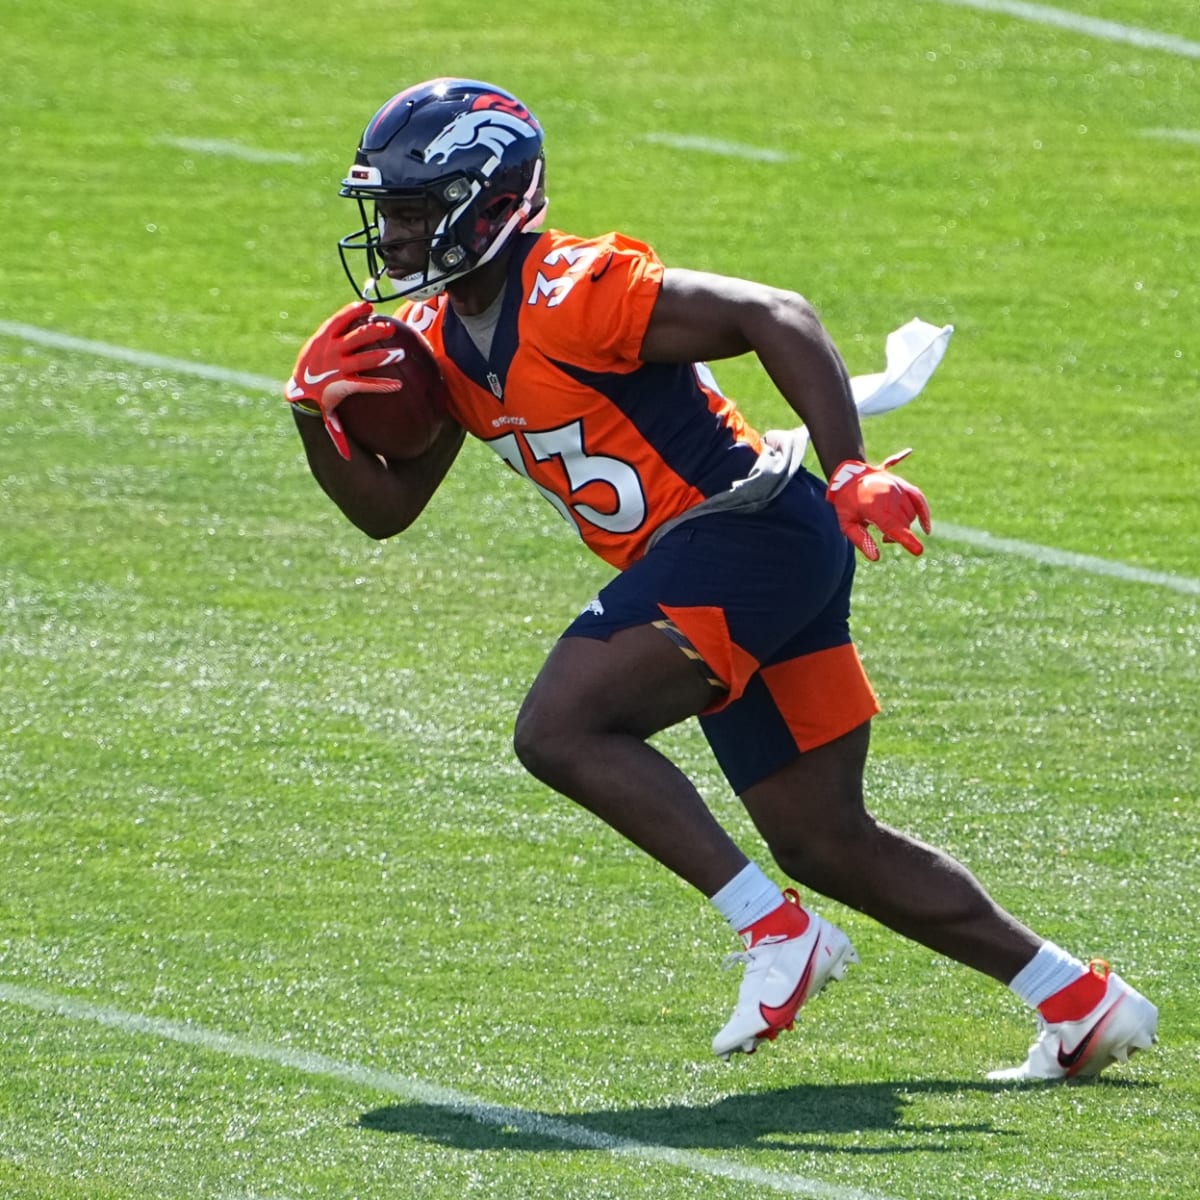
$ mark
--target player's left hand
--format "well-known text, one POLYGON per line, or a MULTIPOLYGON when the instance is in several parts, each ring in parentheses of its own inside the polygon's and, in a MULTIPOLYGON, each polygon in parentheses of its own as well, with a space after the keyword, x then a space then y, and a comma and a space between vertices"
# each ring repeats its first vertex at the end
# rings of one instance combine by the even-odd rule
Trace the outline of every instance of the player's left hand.
POLYGON ((915 519, 927 535, 932 529, 928 502, 920 490, 888 469, 912 453, 910 448, 890 456, 878 467, 856 460, 844 460, 831 474, 826 497, 834 506, 842 532, 870 561, 877 561, 880 556, 879 546, 867 528, 872 524, 882 532, 884 542, 896 542, 914 555, 923 554, 923 546, 910 528, 915 519))

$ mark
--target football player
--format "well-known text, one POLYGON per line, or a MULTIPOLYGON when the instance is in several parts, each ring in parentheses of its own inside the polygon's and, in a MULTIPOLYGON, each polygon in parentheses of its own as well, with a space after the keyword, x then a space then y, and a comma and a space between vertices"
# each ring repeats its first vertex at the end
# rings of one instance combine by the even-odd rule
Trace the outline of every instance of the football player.
POLYGON ((741 279, 665 266, 649 246, 615 232, 592 238, 541 227, 547 208, 543 129, 520 99, 489 83, 447 77, 415 85, 389 99, 369 121, 340 193, 358 205, 361 226, 340 242, 341 257, 360 299, 332 316, 306 344, 287 389, 312 473, 349 520, 377 539, 400 533, 420 515, 470 433, 526 478, 617 574, 563 632, 530 689, 515 723, 515 753, 535 777, 584 806, 710 899, 741 940, 745 969, 732 1016, 712 1041, 717 1056, 749 1052, 791 1026, 799 1009, 858 959, 846 934, 748 860, 679 769, 647 742, 652 735, 696 715, 719 764, 786 876, 1010 987, 1039 1015, 1039 1035, 1025 1062, 991 1077, 1057 1079, 1096 1073, 1155 1039, 1158 1010, 1099 959, 1087 964, 1036 934, 996 904, 968 870, 944 853, 876 820, 863 802, 863 775, 876 699, 851 638, 849 616, 856 551, 875 561, 883 540, 921 554, 913 523, 929 532, 929 509, 922 493, 889 468, 868 463, 844 363, 811 305, 798 294, 741 279), (337 421, 336 404, 351 391, 396 389, 399 384, 363 374, 384 361, 372 305, 389 302, 429 340, 443 369, 453 421, 421 458, 389 463, 355 446, 337 421), (719 390, 705 363, 753 352, 807 431, 763 436, 719 390), (801 463, 809 435, 824 479, 801 463))

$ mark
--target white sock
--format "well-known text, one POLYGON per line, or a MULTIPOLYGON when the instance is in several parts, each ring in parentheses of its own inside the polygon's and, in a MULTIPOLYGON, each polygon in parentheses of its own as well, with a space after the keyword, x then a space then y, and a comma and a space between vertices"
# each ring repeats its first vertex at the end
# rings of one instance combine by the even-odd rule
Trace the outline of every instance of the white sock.
POLYGON ((755 863, 751 862, 710 898, 711 902, 736 932, 740 932, 782 904, 784 899, 781 889, 767 877, 755 863))
POLYGON ((1053 943, 1048 941, 1043 943, 1036 955, 1012 980, 1008 986, 1018 997, 1031 1007, 1036 1008, 1051 996, 1082 977, 1087 971, 1085 964, 1053 943))

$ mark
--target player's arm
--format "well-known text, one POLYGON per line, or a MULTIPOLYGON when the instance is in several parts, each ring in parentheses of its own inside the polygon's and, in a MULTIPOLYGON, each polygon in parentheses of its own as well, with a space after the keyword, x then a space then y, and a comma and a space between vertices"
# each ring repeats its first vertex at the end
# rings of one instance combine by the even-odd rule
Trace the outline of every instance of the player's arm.
POLYGON ((916 555, 923 549, 908 527, 917 519, 928 533, 930 526, 928 505, 919 490, 886 470, 896 458, 877 468, 866 463, 864 444, 845 363, 810 303, 797 293, 745 280, 686 270, 666 269, 642 344, 641 356, 644 361, 703 363, 754 351, 781 394, 805 424, 829 484, 828 497, 837 510, 842 530, 868 558, 878 558, 880 550, 866 527, 871 523, 916 555))
POLYGON ((309 467, 320 486, 350 521, 373 538, 382 539, 403 531, 419 516, 448 471, 465 437, 463 428, 451 422, 428 450, 418 457, 388 464, 352 441, 341 422, 336 408, 347 396, 359 392, 392 393, 404 386, 399 381, 375 377, 369 372, 385 364, 389 353, 377 344, 388 335, 388 327, 372 320, 373 307, 361 301, 346 305, 328 318, 302 347, 292 375, 284 390, 306 451, 309 467))
POLYGON ((428 450, 416 458, 386 463, 348 438, 352 456, 344 460, 320 420, 294 408, 293 413, 312 474, 326 494, 352 523, 371 537, 382 540, 408 528, 422 512, 448 472, 463 443, 466 431, 451 421, 428 450))
POLYGON ((672 268, 666 269, 640 354, 644 361, 705 363, 754 351, 778 390, 808 428, 815 451, 828 477, 843 460, 864 458, 865 450, 848 374, 842 358, 811 305, 799 294, 746 280, 672 268))

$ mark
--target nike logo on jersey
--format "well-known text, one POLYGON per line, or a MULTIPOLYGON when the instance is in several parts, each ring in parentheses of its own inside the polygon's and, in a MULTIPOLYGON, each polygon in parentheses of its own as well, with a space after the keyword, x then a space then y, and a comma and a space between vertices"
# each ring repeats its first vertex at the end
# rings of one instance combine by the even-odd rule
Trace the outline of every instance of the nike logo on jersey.
POLYGON ((307 366, 304 369, 304 383, 311 385, 315 385, 339 373, 336 368, 319 374, 312 374, 307 366))

